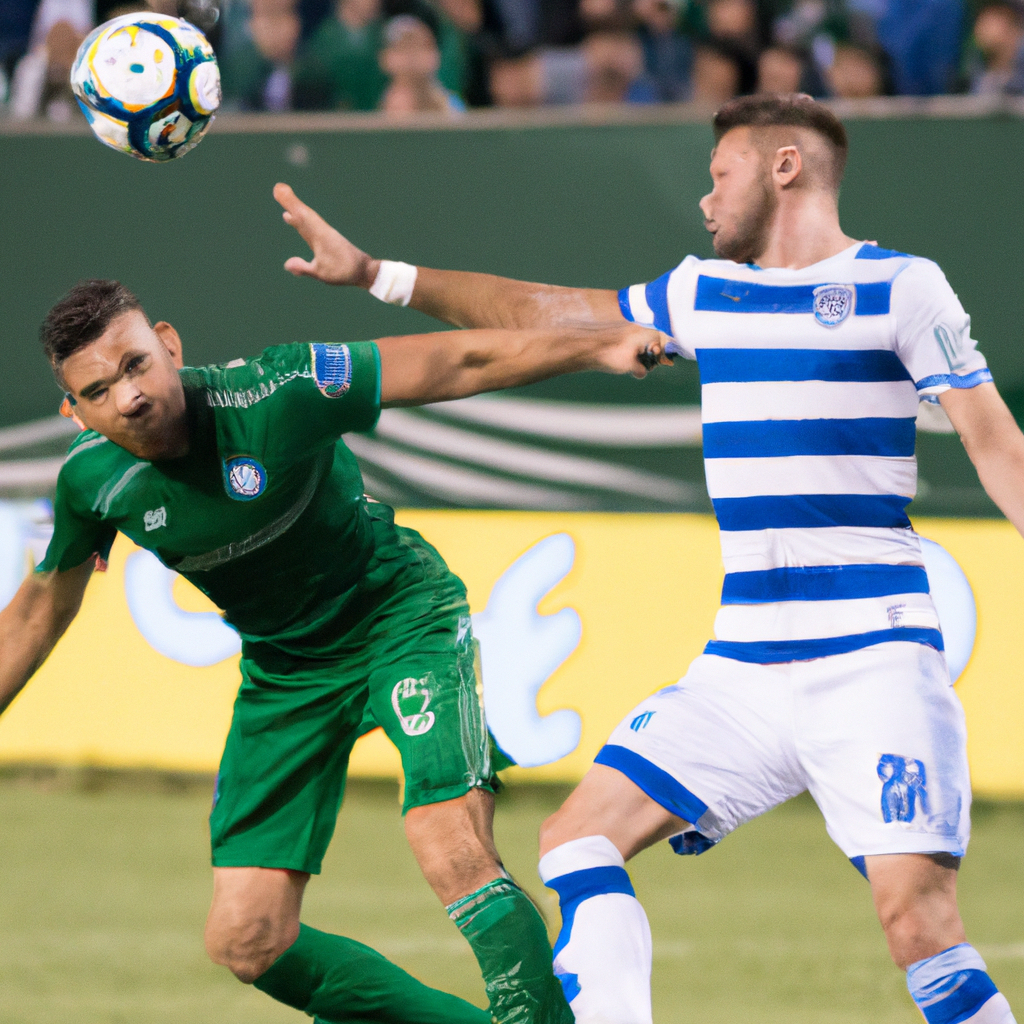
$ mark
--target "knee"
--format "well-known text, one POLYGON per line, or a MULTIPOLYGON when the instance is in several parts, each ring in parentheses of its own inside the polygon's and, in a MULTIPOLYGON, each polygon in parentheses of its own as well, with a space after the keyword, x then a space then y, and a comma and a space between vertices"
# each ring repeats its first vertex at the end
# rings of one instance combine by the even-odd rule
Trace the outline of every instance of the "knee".
POLYGON ((963 927, 955 908, 941 908, 903 903, 880 909, 879 915, 892 959, 904 971, 912 964, 932 956, 964 940, 963 927))
POLYGON ((226 967, 243 983, 252 984, 297 940, 299 932, 298 922, 275 926, 268 918, 250 917, 228 920, 211 916, 206 928, 205 943, 208 955, 214 963, 226 967))
POLYGON ((539 837, 540 855, 543 856, 559 845, 564 841, 561 835, 561 810, 557 810, 544 820, 539 831, 539 837))

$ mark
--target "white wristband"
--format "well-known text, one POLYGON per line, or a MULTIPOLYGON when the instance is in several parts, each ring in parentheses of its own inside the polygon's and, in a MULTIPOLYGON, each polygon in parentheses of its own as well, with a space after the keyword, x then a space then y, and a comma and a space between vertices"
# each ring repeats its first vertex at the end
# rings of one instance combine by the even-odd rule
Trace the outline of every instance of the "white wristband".
POLYGON ((417 267, 401 262, 381 260, 378 273, 369 291, 374 297, 386 303, 404 306, 408 306, 413 294, 418 272, 417 267))

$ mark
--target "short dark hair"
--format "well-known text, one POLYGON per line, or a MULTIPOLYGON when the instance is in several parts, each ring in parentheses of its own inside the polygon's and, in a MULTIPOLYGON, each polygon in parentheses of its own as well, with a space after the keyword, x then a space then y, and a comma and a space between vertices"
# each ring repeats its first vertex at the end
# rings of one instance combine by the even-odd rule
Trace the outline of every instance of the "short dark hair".
POLYGON ((64 361, 76 351, 99 338, 115 318, 129 311, 142 311, 141 302, 132 292, 118 281, 108 280, 86 280, 78 283, 50 309, 41 326, 40 337, 44 352, 56 373, 64 361))
POLYGON ((716 142, 721 140, 728 131, 738 127, 764 128, 787 127, 803 128, 814 132, 828 142, 833 158, 833 183, 837 189, 844 173, 849 146, 847 134, 841 121, 832 111, 806 94, 761 94, 733 99, 714 114, 713 125, 716 142))

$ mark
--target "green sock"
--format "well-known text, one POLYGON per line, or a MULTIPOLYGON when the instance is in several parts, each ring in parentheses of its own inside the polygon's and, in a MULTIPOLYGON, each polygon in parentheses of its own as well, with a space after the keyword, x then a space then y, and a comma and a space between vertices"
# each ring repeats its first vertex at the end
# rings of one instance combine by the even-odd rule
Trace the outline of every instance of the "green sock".
POLYGON ((493 1024, 573 1024, 574 1017, 565 999, 561 985, 553 973, 551 949, 544 924, 537 910, 523 891, 510 880, 497 879, 446 908, 449 914, 473 949, 485 980, 493 1024))
POLYGON ((325 1024, 490 1024, 489 1014, 452 995, 428 987, 370 948, 351 939, 324 933, 302 924, 298 940, 254 983, 255 987, 283 1003, 317 1018, 325 1024))

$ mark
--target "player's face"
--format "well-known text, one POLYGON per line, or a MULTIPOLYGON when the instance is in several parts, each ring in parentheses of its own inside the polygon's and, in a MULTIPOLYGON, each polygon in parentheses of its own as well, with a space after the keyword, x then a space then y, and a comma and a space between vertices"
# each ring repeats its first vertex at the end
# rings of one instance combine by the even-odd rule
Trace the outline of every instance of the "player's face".
POLYGON ((130 311, 115 318, 100 338, 75 352, 62 363, 61 372, 67 389, 76 401, 75 410, 82 422, 136 456, 148 459, 169 458, 185 454, 188 442, 184 392, 175 364, 175 351, 180 352, 180 343, 174 328, 163 322, 151 326, 141 311, 130 311))
POLYGON ((755 261, 766 248, 769 230, 777 205, 768 165, 754 142, 750 128, 735 128, 725 134, 714 151, 710 167, 713 189, 699 202, 707 229, 712 233, 714 250, 719 257, 742 263, 755 261))

